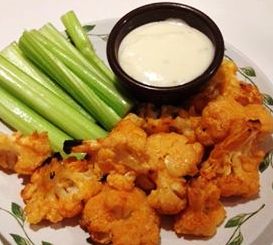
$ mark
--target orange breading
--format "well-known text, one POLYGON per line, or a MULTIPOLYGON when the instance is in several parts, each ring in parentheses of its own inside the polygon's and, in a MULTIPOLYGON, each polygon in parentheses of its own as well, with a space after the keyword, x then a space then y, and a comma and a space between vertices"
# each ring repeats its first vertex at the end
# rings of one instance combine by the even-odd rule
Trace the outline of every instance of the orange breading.
POLYGON ((19 133, 14 133, 11 137, 0 133, 0 166, 4 169, 10 170, 14 171, 19 174, 30 175, 34 172, 36 168, 40 166, 52 153, 48 137, 46 133, 38 133, 34 132, 34 133, 28 136, 23 136, 19 133))
POLYGON ((202 176, 211 181, 215 182, 221 191, 221 196, 227 197, 232 196, 241 196, 246 198, 251 197, 257 194, 259 190, 259 173, 258 171, 259 165, 265 154, 264 150, 261 150, 258 144, 257 139, 261 130, 261 125, 259 121, 249 121, 246 123, 244 121, 235 123, 230 134, 220 143, 215 146, 208 159, 203 165, 200 171, 202 176))
POLYGON ((203 147, 198 143, 190 144, 185 136, 174 133, 162 133, 151 135, 148 139, 146 148, 149 159, 148 164, 152 170, 150 178, 153 180, 156 185, 155 190, 152 190, 148 198, 150 205, 162 214, 175 214, 181 211, 186 205, 185 195, 186 181, 182 178, 185 176, 193 176, 198 173, 197 165, 199 164, 203 155, 203 147))
MULTIPOLYGON (((112 181, 112 186, 105 184, 102 191, 98 194, 90 199, 85 206, 80 223, 83 229, 87 230, 89 232, 91 240, 100 244, 127 245, 159 245, 159 218, 153 209, 148 205, 146 196, 141 190, 133 186, 129 189, 122 189, 118 183, 118 190, 112 181)), ((118 181, 119 183, 122 176, 120 176, 118 181)))
POLYGON ((219 200, 220 198, 220 191, 217 186, 201 177, 200 177, 191 181, 187 190, 188 204, 187 208, 178 215, 176 217, 174 228, 175 232, 179 235, 189 235, 209 237, 214 235, 216 231, 217 226, 224 220, 225 216, 225 211, 223 206, 219 200))
POLYGON ((38 223, 43 220, 48 220, 54 223, 63 220, 64 218, 73 217, 81 213, 84 206, 84 201, 88 199, 100 191, 101 187, 101 183, 98 181, 99 177, 95 175, 90 167, 85 160, 77 160, 73 158, 69 158, 60 162, 55 158, 53 158, 50 163, 38 168, 31 177, 30 183, 28 183, 22 191, 21 195, 26 205, 24 210, 29 223, 34 224, 38 223))

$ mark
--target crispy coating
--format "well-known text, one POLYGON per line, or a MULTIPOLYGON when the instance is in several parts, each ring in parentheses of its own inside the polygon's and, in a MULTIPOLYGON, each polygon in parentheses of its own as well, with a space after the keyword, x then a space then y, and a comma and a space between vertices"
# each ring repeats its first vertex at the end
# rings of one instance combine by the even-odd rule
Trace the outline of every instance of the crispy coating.
POLYGON ((90 167, 85 160, 77 160, 74 158, 69 158, 60 162, 54 157, 49 164, 43 166, 36 170, 32 176, 30 181, 21 192, 21 195, 26 204, 25 209, 24 209, 28 222, 32 224, 36 224, 43 220, 48 220, 54 223, 62 220, 65 218, 73 217, 81 213, 84 206, 84 201, 88 199, 100 191, 101 187, 101 183, 98 181, 99 177, 95 175, 90 167))
POLYGON ((14 133, 11 137, 0 133, 0 166, 4 169, 14 171, 19 174, 30 175, 34 172, 36 168, 40 166, 43 162, 45 160, 51 155, 52 151, 49 142, 48 137, 46 133, 38 133, 34 132, 34 133, 28 136, 23 136, 19 133, 14 133))
POLYGON ((175 232, 179 235, 189 235, 209 237, 215 234, 217 226, 224 220, 225 216, 225 211, 223 206, 219 200, 220 198, 220 191, 217 186, 201 177, 192 180, 187 190, 188 204, 187 208, 178 215, 176 217, 174 228, 175 232))
MULTIPOLYGON (((133 186, 129 190, 128 188, 122 189, 120 183, 122 176, 116 176, 118 175, 110 177, 113 178, 118 178, 117 182, 118 189, 114 188, 116 187, 112 179, 112 185, 105 184, 102 191, 97 195, 89 199, 84 209, 80 223, 82 227, 89 232, 91 240, 100 244, 127 245, 155 245, 159 244, 159 218, 153 209, 148 205, 146 196, 141 190, 133 186)), ((122 181, 126 183, 126 179, 122 181)), ((128 180, 130 184, 132 182, 128 180)))
POLYGON ((202 145, 198 143, 190 144, 185 136, 174 133, 162 133, 156 134, 150 136, 147 141, 147 153, 149 156, 149 165, 153 171, 150 177, 156 184, 156 189, 152 190, 148 198, 149 204, 158 211, 163 214, 175 214, 181 211, 186 205, 186 200, 185 196, 186 192, 186 181, 182 178, 185 176, 194 176, 198 171, 197 165, 200 163, 203 153, 203 149, 202 145))
POLYGON ((232 196, 240 196, 247 198, 255 196, 259 190, 259 176, 258 167, 265 154, 265 152, 261 149, 257 143, 257 139, 261 129, 261 125, 259 121, 249 121, 246 123, 243 121, 234 125, 232 129, 232 133, 226 137, 223 141, 215 146, 208 159, 201 168, 201 175, 207 179, 215 182, 221 191, 221 196, 227 197, 232 196))

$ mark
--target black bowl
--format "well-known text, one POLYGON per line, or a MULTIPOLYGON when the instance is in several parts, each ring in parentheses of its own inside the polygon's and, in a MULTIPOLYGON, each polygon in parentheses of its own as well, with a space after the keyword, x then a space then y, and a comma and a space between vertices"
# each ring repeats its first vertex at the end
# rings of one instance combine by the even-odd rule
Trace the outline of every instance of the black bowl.
POLYGON ((181 102, 199 90, 214 74, 220 65, 222 61, 224 53, 224 43, 222 35, 216 24, 204 13, 190 6, 177 3, 166 2, 164 3, 156 3, 143 6, 133 10, 120 19, 113 28, 109 36, 107 44, 107 56, 110 66, 120 81, 134 97, 141 101, 147 101, 155 103, 174 103, 181 102), (213 43, 215 50, 214 57, 209 67, 199 76, 193 80, 182 85, 167 87, 160 87, 144 84, 129 76, 121 67, 118 60, 118 52, 121 41, 130 31, 142 25, 150 22, 161 21, 169 18, 180 19, 184 21, 191 26, 197 29, 206 35, 213 43))

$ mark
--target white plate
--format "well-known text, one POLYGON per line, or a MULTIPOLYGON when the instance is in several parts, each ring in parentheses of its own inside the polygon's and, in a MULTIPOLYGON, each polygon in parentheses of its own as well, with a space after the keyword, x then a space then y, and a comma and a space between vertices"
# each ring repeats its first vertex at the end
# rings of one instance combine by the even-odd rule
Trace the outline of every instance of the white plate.
MULTIPOLYGON (((241 233, 244 239, 242 244, 263 245, 268 245, 272 244, 273 240, 271 233, 273 230, 273 214, 272 210, 273 196, 272 184, 273 169, 271 165, 261 174, 261 188, 259 197, 249 201, 230 201, 225 203, 225 207, 227 212, 227 217, 223 224, 218 228, 217 233, 213 238, 206 240, 198 239, 188 240, 181 238, 177 238, 174 232, 161 229, 161 245, 175 245, 186 244, 193 245, 204 244, 217 245, 226 244, 236 229, 236 227, 226 228, 224 226, 229 219, 241 213, 249 213, 255 211, 265 203, 265 207, 241 226, 241 233)), ((9 233, 17 234, 23 237, 28 236, 33 242, 33 244, 42 244, 42 241, 46 241, 56 245, 79 245, 88 244, 86 241, 88 234, 81 230, 75 220, 69 220, 64 223, 52 225, 50 227, 42 226, 34 226, 30 227, 24 222, 23 229, 11 214, 11 202, 24 206, 20 196, 20 191, 22 188, 23 179, 19 178, 14 174, 8 175, 0 171, 0 244, 16 244, 9 233)), ((273 96, 273 90, 272 85, 262 71, 246 57, 232 46, 226 44, 226 54, 234 60, 240 68, 252 67, 257 75, 248 77, 257 85, 262 92, 273 96)), ((95 27, 89 34, 98 53, 102 58, 106 60, 106 52, 105 54, 107 35, 117 20, 106 20, 94 23, 95 27)), ((5 125, 0 123, 0 131, 5 132, 11 132, 5 125)), ((247 81, 247 78, 241 77, 247 81)), ((25 243, 16 243, 20 245, 25 243)))

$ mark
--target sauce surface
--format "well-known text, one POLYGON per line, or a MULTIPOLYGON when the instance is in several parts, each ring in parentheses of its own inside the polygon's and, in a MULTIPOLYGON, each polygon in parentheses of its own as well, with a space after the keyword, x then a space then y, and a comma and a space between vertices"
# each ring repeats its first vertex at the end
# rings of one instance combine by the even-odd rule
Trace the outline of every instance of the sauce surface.
POLYGON ((118 56, 119 62, 123 70, 131 77, 142 83, 155 86, 166 87, 180 85, 189 82, 203 73, 211 63, 214 55, 214 47, 211 41, 205 34, 181 21, 175 20, 164 20, 166 21, 152 22, 138 27, 126 35, 120 44, 118 56))

